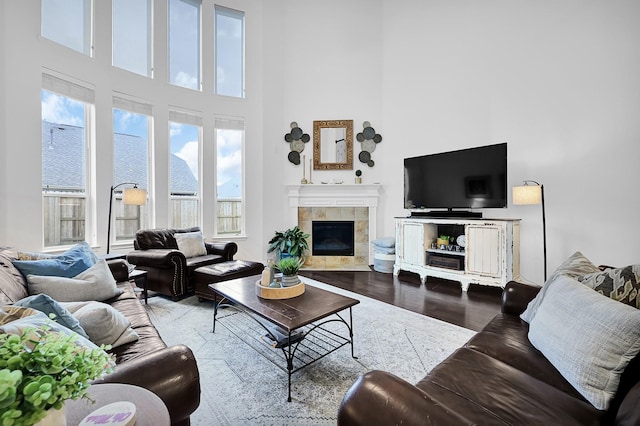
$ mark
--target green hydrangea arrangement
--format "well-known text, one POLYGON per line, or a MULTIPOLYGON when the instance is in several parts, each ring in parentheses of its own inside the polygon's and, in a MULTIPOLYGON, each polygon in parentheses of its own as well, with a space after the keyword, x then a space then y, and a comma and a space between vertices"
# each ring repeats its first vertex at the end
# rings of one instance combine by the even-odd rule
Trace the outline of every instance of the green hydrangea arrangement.
POLYGON ((112 356, 104 351, 111 347, 103 345, 98 348, 90 348, 76 343, 78 336, 74 333, 69 335, 53 331, 46 324, 38 328, 31 327, 24 330, 22 334, 0 334, 0 426, 31 426, 44 418, 48 409, 60 409, 66 400, 85 397, 90 381, 100 377, 104 374, 112 371, 115 364, 112 356))

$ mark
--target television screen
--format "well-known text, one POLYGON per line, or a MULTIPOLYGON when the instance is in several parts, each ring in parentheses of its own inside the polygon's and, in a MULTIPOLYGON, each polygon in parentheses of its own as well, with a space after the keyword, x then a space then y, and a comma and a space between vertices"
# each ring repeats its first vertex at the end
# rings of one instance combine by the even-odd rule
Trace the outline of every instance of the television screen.
POLYGON ((507 207, 507 143, 498 144, 404 159, 404 207, 411 210, 426 209, 447 209, 502 208, 507 207))

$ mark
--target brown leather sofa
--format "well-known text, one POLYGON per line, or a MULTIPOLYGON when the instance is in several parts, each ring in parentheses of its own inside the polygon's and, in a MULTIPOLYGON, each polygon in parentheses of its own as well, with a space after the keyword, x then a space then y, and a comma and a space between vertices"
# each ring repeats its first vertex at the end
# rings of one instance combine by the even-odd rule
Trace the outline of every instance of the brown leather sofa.
POLYGON ((205 243, 207 254, 202 256, 187 258, 178 250, 178 246, 174 237, 174 233, 194 232, 201 231, 198 227, 183 229, 153 229, 139 230, 134 241, 135 250, 127 254, 127 261, 139 269, 147 271, 147 289, 170 297, 174 300, 193 293, 194 289, 193 271, 199 267, 232 260, 238 248, 235 242, 227 242, 205 243))
MULTIPOLYGON (((95 382, 110 382, 136 385, 152 391, 162 399, 170 413, 172 425, 190 425, 190 416, 198 407, 200 403, 200 383, 198 366, 191 350, 183 345, 168 347, 157 332, 143 306, 137 298, 132 285, 128 280, 128 267, 124 260, 111 260, 107 262, 123 294, 113 299, 105 301, 122 313, 130 322, 132 327, 140 337, 137 341, 117 347, 110 351, 116 356, 116 366, 115 371, 95 382)), ((17 256, 15 251, 8 249, 0 249, 0 305, 10 304, 28 296, 26 281, 22 275, 11 263, 17 256)))
POLYGON ((510 281, 503 292, 502 311, 479 333, 414 385, 384 371, 371 371, 360 377, 347 392, 339 408, 338 419, 339 425, 537 425, 640 425, 640 356, 635 357, 625 370, 615 398, 607 411, 597 410, 580 395, 539 351, 532 346, 527 337, 529 325, 518 317, 541 288, 510 281))

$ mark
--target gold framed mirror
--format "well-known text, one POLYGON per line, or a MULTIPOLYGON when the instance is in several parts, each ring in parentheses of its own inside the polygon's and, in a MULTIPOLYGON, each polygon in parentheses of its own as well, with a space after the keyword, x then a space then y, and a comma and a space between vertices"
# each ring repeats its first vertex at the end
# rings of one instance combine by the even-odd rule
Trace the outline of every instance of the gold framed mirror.
POLYGON ((353 120, 325 120, 323 121, 314 121, 313 130, 313 142, 314 170, 353 170, 353 120))

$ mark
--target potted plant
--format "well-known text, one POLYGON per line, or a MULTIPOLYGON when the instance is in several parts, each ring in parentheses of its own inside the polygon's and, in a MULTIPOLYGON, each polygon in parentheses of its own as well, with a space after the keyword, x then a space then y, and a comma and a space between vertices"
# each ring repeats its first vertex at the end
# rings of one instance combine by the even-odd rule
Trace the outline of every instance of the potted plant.
POLYGON ((449 245, 450 239, 450 237, 446 235, 441 235, 437 238, 437 242, 438 248, 442 245, 449 245))
POLYGON ((287 287, 295 285, 299 283, 298 272, 302 264, 301 260, 297 257, 286 257, 277 262, 275 266, 283 275, 282 280, 282 286, 287 287))
POLYGON ((36 424, 46 417, 53 415, 64 417, 63 408, 65 400, 86 397, 89 382, 111 371, 114 365, 113 357, 104 351, 108 346, 93 348, 77 343, 79 337, 76 333, 68 334, 52 331, 48 325, 43 325, 39 328, 33 327, 26 328, 21 334, 0 334, 0 424, 14 426, 28 426, 36 424))
POLYGON ((355 183, 358 184, 362 183, 362 179, 361 177, 362 173, 360 169, 359 169, 355 171, 356 178, 355 179, 355 183))
POLYGON ((276 251, 278 259, 290 256, 300 258, 302 265, 304 262, 306 249, 308 251, 308 244, 307 239, 310 234, 305 234, 297 225, 283 232, 276 231, 274 237, 267 243, 269 244, 268 253, 276 251))

